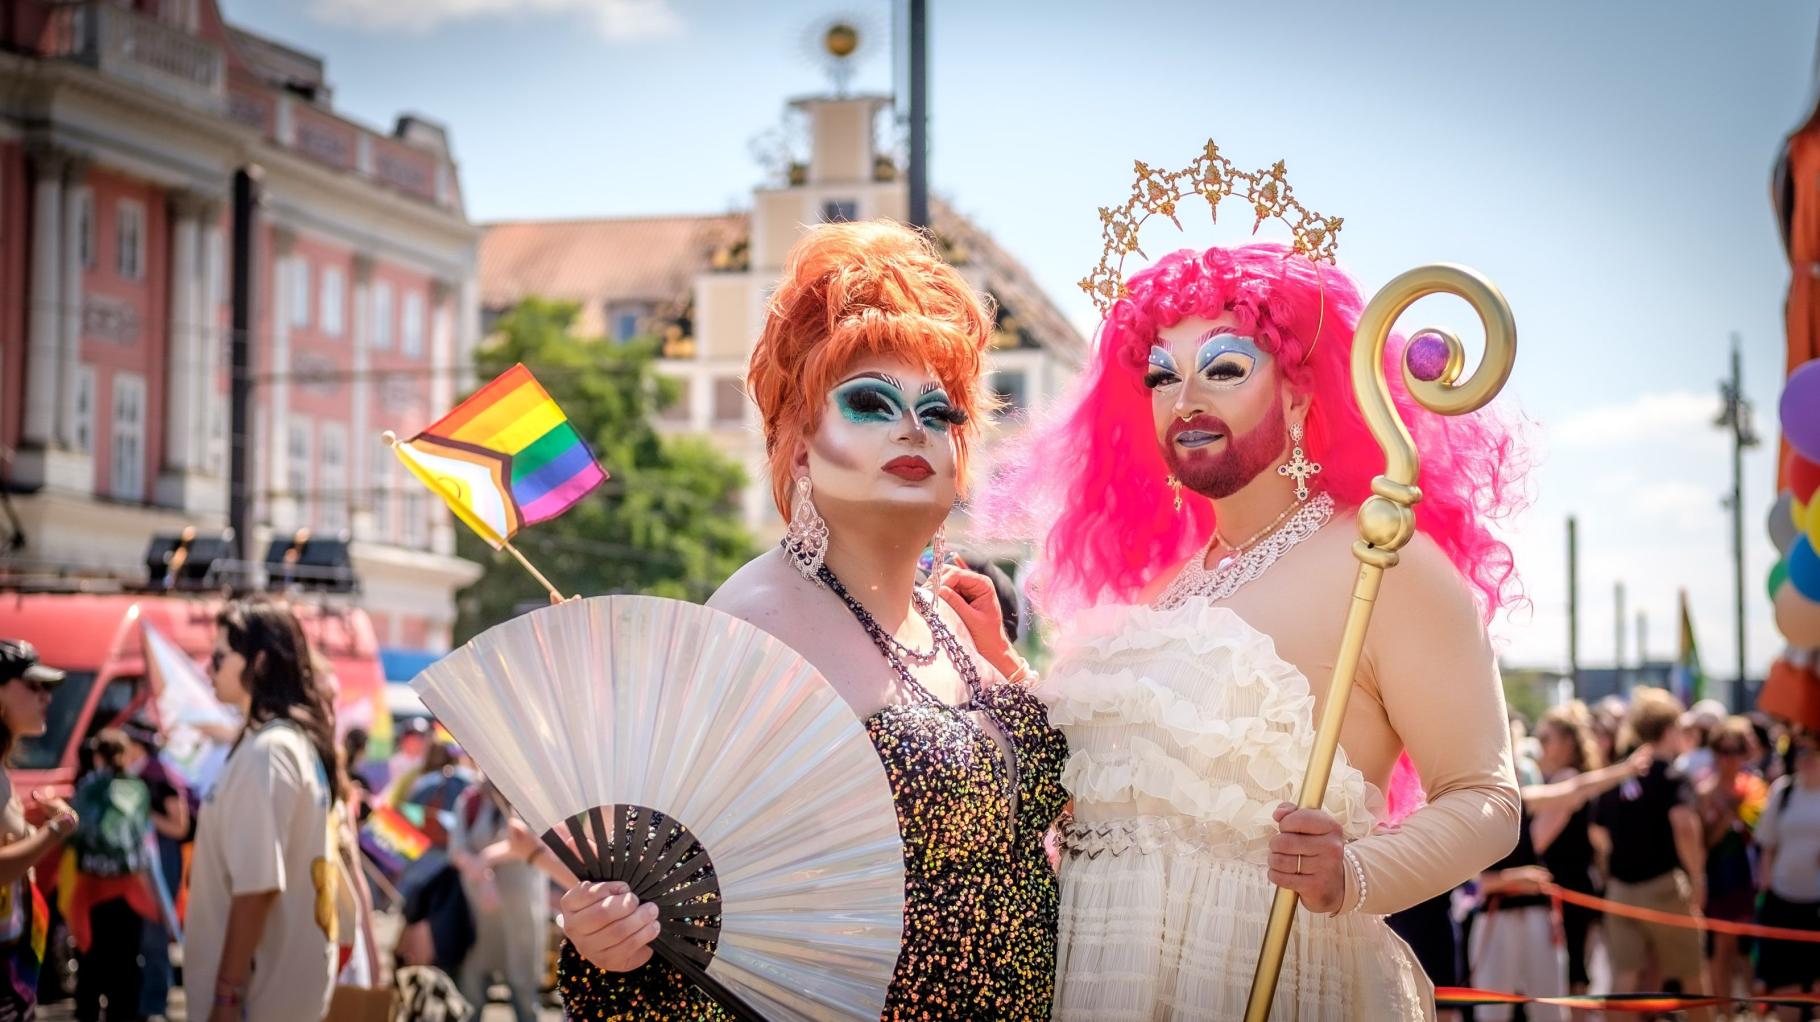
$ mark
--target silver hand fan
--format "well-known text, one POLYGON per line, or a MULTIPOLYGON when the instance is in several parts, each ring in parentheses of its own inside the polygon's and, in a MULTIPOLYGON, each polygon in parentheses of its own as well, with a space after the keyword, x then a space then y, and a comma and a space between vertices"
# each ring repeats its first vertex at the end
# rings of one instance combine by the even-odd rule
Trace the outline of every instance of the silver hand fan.
POLYGON ((653 950, 740 1017, 760 1019, 876 1019, 881 1013, 901 941, 904 878, 901 841, 888 780, 863 724, 805 659, 759 628, 706 607, 664 599, 619 596, 573 601, 535 611, 492 628, 425 670, 412 683, 425 703, 552 849, 583 879, 625 881, 641 900, 659 903, 663 931, 653 950))

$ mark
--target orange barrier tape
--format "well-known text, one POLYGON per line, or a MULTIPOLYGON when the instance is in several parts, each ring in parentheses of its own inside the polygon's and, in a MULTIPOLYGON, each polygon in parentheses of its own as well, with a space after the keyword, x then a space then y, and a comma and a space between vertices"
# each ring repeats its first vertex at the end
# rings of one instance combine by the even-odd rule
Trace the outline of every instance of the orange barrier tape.
POLYGON ((1592 895, 1566 889, 1551 883, 1545 883, 1540 886, 1541 891, 1558 901, 1564 901, 1616 915, 1661 924, 1728 934, 1789 941, 1820 943, 1820 932, 1712 919, 1625 905, 1592 895))
POLYGON ((1711 1007, 1740 1002, 1759 1005, 1806 1006, 1820 1005, 1820 995, 1799 993, 1776 996, 1723 998, 1706 996, 1692 997, 1662 993, 1620 993, 1600 995, 1547 996, 1535 997, 1464 987, 1437 987, 1435 991, 1436 1004, 1438 1008, 1536 1003, 1580 1009, 1641 1013, 1674 1011, 1692 1008, 1711 1007))

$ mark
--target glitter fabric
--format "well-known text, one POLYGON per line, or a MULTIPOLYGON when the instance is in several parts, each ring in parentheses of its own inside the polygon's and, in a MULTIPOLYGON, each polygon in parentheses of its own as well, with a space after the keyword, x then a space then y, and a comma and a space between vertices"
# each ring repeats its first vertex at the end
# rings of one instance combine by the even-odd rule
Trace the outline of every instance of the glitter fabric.
MULTIPOLYGON (((1068 750, 1061 732, 1049 727, 1043 706, 1020 685, 1001 684, 984 689, 977 701, 1016 750, 1017 801, 1015 811, 1007 798, 1009 768, 996 741, 953 710, 922 701, 890 706, 870 716, 865 723, 891 784, 904 846, 906 876, 904 938, 882 1018, 894 1022, 935 1022, 939 1020, 1047 1020, 1053 995, 1057 909, 1056 879, 1043 850, 1044 835, 1066 802, 1059 775, 1068 750)), ((655 1019, 718 1022, 728 1015, 668 966, 655 960, 630 973, 607 973, 582 960, 565 940, 562 950, 560 984, 567 1018, 579 1020, 655 1019)))

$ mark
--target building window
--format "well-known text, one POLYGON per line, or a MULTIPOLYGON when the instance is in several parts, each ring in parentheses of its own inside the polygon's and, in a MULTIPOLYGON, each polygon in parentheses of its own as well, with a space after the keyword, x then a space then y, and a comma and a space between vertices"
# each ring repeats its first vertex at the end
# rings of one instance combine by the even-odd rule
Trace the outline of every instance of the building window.
POLYGON ((747 404, 746 395, 740 380, 736 377, 725 377, 714 380, 713 420, 717 426, 739 425, 743 423, 747 404))
POLYGON ((138 280, 142 278, 145 265, 145 207, 139 201, 122 199, 118 203, 116 209, 116 269, 119 277, 129 280, 138 280))
POLYGON ((78 452, 92 455, 95 412, 95 375, 93 366, 83 365, 78 368, 76 398, 76 432, 75 439, 78 452))
POLYGON ((424 303, 422 294, 414 291, 404 295, 401 312, 400 340, 402 353, 407 356, 422 356, 424 341, 424 303))
POLYGON ((373 319, 371 331, 371 347, 375 349, 388 349, 392 346, 393 324, 393 292, 389 283, 380 282, 374 285, 372 309, 373 319))
POLYGON ((118 371, 112 378, 112 422, 109 477, 111 494, 117 498, 138 501, 144 500, 144 439, 146 431, 145 379, 139 374, 118 371))
POLYGON ((824 222, 844 222, 857 220, 857 201, 849 198, 844 200, 828 200, 823 203, 822 218, 824 222))
POLYGON ((306 259, 298 255, 291 260, 289 282, 290 325, 294 327, 307 328, 311 321, 310 265, 306 259))
POLYGON ((419 487, 414 486, 407 488, 401 501, 402 525, 402 536, 403 544, 409 547, 421 549, 427 546, 431 509, 419 487))
POLYGON ((310 490, 311 466, 311 425, 308 419, 294 416, 287 424, 287 453, 285 486, 286 494, 296 502, 298 518, 296 524, 300 525, 307 524, 311 517, 307 511, 311 496, 310 490))
MULTIPOLYGON (((225 474, 225 404, 219 399, 219 393, 211 393, 207 399, 209 410, 209 432, 208 469, 211 475, 219 477, 225 474)), ((254 447, 256 451, 264 448, 254 447)))
POLYGON ((1000 370, 989 374, 988 385, 1001 404, 995 415, 1001 418, 1026 411, 1028 407, 1028 387, 1025 372, 1019 371, 1000 370))
POLYGON ((615 341, 623 343, 641 335, 648 311, 645 307, 637 305, 616 305, 609 308, 608 320, 611 337, 615 341))
POLYGON ((84 269, 93 269, 95 265, 95 224, 93 194, 89 188, 81 188, 77 194, 77 203, 78 231, 77 241, 80 264, 84 269))
POLYGON ((350 491, 348 470, 347 427, 342 422, 324 421, 320 427, 321 452, 317 485, 321 493, 319 521, 322 529, 329 532, 338 532, 348 527, 350 491))
POLYGON ((370 483, 370 496, 369 505, 372 509, 376 540, 389 543, 395 540, 396 532, 392 518, 392 488, 394 484, 393 469, 396 459, 390 456, 374 456, 369 459, 370 483))
POLYGON ((334 337, 340 337, 344 330, 345 290, 345 274, 341 268, 330 266, 324 268, 321 275, 319 326, 324 334, 334 337))

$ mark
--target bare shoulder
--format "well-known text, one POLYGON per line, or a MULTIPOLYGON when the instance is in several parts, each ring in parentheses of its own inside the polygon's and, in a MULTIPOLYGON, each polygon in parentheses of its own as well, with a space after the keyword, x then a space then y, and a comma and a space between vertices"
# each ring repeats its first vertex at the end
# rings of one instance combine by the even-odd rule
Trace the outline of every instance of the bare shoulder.
POLYGON ((793 636, 789 634, 792 622, 800 620, 799 610, 810 590, 809 583, 795 570, 781 550, 773 549, 757 556, 733 574, 707 601, 707 606, 753 624, 788 642, 793 636))

